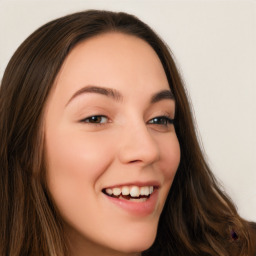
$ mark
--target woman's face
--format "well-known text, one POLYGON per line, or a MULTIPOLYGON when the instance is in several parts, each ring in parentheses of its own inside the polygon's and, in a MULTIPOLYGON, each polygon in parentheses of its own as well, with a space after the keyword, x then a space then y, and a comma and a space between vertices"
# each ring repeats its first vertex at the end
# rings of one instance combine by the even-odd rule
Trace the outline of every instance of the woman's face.
POLYGON ((66 59, 57 77, 47 103, 45 117, 47 180, 50 192, 65 222, 65 229, 70 240, 71 248, 75 255, 82 255, 82 251, 88 255, 119 255, 118 252, 126 254, 142 251, 150 247, 155 238, 160 215, 180 161, 180 148, 172 121, 175 111, 175 103, 164 70, 156 53, 147 43, 136 37, 113 32, 97 36, 82 42, 73 49, 66 59))

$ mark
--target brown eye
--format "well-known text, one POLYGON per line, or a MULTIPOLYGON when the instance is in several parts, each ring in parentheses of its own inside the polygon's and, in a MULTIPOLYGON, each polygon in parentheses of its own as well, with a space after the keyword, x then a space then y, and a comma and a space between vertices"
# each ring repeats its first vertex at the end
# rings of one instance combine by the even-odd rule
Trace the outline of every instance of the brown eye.
POLYGON ((86 118, 82 120, 81 121, 81 122, 95 124, 103 124, 108 122, 108 118, 106 116, 98 115, 94 115, 96 116, 91 116, 86 118))

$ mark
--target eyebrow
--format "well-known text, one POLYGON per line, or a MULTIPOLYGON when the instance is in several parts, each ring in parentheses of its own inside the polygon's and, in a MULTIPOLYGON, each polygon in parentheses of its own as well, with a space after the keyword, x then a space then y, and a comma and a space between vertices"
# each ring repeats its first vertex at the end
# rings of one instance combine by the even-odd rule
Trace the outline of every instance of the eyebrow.
POLYGON ((165 99, 173 100, 175 99, 173 93, 172 94, 171 90, 161 90, 163 91, 158 92, 152 96, 151 101, 149 102, 154 103, 155 103, 165 99))
MULTIPOLYGON (((120 102, 124 99, 123 98, 122 94, 118 91, 114 89, 103 87, 96 86, 92 85, 90 85, 82 88, 73 94, 72 96, 67 103, 66 106, 75 98, 83 94, 88 93, 94 93, 103 95, 111 98, 115 100, 116 101, 120 102)), ((162 91, 155 93, 151 98, 150 103, 155 103, 160 101, 166 99, 174 100, 174 96, 172 92, 169 90, 162 90, 162 91)))
POLYGON ((73 94, 73 95, 67 103, 66 105, 67 105, 75 98, 80 95, 87 93, 94 93, 104 95, 108 97, 112 98, 116 101, 121 101, 123 100, 123 96, 117 90, 109 88, 102 87, 90 85, 91 86, 86 86, 82 88, 73 94))

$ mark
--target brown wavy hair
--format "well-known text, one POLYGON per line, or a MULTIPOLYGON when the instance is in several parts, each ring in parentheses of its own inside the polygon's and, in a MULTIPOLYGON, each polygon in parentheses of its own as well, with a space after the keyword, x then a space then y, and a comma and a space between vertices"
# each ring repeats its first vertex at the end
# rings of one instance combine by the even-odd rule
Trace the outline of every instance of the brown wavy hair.
POLYGON ((195 130, 191 109, 186 92, 169 49, 150 27, 132 15, 105 11, 90 10, 69 15, 52 21, 41 27, 26 39, 17 50, 11 59, 5 71, 0 90, 0 201, 1 208, 0 221, 0 254, 11 256, 29 255, 58 256, 68 255, 62 220, 48 191, 45 176, 46 171, 44 157, 44 133, 43 124, 44 106, 52 86, 65 58, 78 43, 89 38, 100 34, 114 31, 138 37, 146 41, 156 52, 163 66, 176 102, 176 116, 175 127, 181 150, 181 161, 163 211, 161 215, 156 240, 152 246, 141 255, 219 255, 223 256, 230 255, 230 248, 237 248, 238 255, 250 255, 250 244, 247 223, 240 218, 234 205, 218 185, 207 164, 200 148, 195 130))

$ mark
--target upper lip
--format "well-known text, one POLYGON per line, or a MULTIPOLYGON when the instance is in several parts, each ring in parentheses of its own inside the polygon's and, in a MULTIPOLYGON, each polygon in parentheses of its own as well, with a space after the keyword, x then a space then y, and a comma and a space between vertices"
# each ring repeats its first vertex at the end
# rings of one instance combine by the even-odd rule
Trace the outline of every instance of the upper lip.
POLYGON ((110 188, 120 187, 127 186, 136 186, 140 187, 147 186, 152 186, 156 188, 159 188, 160 186, 160 182, 158 181, 128 181, 130 182, 121 183, 117 183, 117 184, 104 187, 103 189, 110 188))

